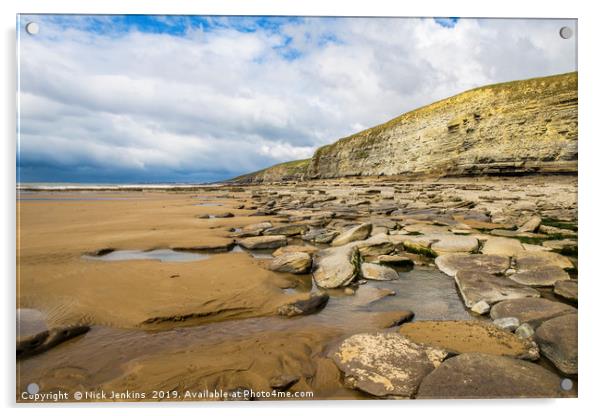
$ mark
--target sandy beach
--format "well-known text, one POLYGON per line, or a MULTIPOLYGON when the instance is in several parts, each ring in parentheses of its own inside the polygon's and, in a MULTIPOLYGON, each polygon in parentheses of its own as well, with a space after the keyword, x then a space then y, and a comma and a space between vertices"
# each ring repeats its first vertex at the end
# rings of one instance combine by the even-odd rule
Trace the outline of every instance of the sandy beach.
MULTIPOLYGON (((449 262, 456 256, 504 255, 520 259, 523 254, 551 252, 543 243, 570 240, 533 231, 509 235, 532 216, 553 217, 564 224, 575 224, 576 188, 573 179, 525 180, 519 185, 502 180, 425 183, 397 183, 393 181, 339 180, 268 186, 218 187, 203 192, 181 191, 75 191, 22 193, 18 202, 19 232, 17 304, 20 311, 37 311, 37 324, 46 329, 84 327, 86 332, 17 360, 17 382, 22 390, 34 380, 43 390, 139 392, 145 397, 106 397, 101 400, 160 400, 157 391, 178 391, 177 400, 199 400, 198 395, 181 396, 207 390, 311 392, 312 398, 371 398, 383 395, 346 372, 336 357, 352 334, 399 333, 421 345, 442 348, 453 355, 479 353, 533 363, 560 380, 561 372, 531 342, 497 326, 469 306, 472 292, 463 290, 464 281, 448 276, 449 262), (318 280, 324 258, 349 247, 358 249, 363 268, 350 283, 331 288, 318 280), (374 272, 365 268, 368 263, 385 265, 388 257, 404 257, 403 265, 377 266, 374 272), (370 232, 359 237, 352 229, 357 224, 370 224, 370 232), (300 260, 314 257, 313 267, 297 269, 300 260), (393 279, 381 276, 380 268, 397 271, 393 279), (271 248, 244 248, 267 240, 271 248), (434 188, 442 198, 436 202, 429 194, 434 188), (157 256, 149 259, 128 259, 131 255, 157 256), (516 210, 516 193, 525 206, 516 210), (322 236, 330 232, 334 239, 328 242, 322 236), (475 240, 476 247, 464 247, 475 240)), ((556 295, 549 284, 523 285, 504 277, 515 296, 490 299, 491 306, 504 299, 542 297, 571 309, 553 316, 576 312, 576 302, 556 295)), ((576 257, 552 253, 568 262, 572 280, 576 281, 576 257)), ((32 335, 35 319, 23 320, 22 340, 32 335)), ((526 395, 549 394, 549 388, 541 386, 526 395)), ((492 291, 476 285, 473 289, 485 296, 492 291)), ((555 391, 554 396, 576 393, 555 391)), ((408 396, 418 395, 417 386, 408 396)))

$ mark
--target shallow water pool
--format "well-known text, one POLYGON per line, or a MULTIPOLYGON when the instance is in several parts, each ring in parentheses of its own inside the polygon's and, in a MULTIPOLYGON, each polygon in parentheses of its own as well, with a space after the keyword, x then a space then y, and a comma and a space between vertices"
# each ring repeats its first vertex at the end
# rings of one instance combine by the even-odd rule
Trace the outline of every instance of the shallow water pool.
POLYGON ((172 249, 157 249, 155 250, 146 251, 138 250, 116 250, 103 255, 85 255, 82 257, 88 260, 105 261, 117 261, 140 260, 158 260, 162 262, 186 262, 204 260, 208 259, 210 257, 208 254, 189 252, 170 250, 172 249))

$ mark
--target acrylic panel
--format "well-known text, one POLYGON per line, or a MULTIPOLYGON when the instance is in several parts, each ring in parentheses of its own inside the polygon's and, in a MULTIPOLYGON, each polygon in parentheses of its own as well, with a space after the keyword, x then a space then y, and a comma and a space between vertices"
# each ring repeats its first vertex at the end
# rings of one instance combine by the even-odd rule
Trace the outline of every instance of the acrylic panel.
POLYGON ((496 398, 577 396, 578 225, 577 218, 578 129, 577 21, 573 19, 394 18, 259 16, 21 15, 17 17, 18 88, 16 400, 23 403, 62 402, 496 398))

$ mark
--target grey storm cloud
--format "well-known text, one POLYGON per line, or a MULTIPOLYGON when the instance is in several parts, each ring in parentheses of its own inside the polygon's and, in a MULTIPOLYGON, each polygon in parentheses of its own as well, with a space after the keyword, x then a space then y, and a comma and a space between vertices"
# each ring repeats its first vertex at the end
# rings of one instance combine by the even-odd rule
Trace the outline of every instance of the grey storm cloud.
POLYGON ((309 157, 318 147, 431 102, 483 84, 576 71, 576 40, 564 40, 557 34, 561 25, 576 29, 574 21, 521 19, 460 19, 448 28, 428 18, 309 18, 282 22, 275 27, 240 30, 248 20, 232 18, 225 23, 211 28, 189 27, 181 33, 156 33, 122 26, 126 23, 108 22, 102 30, 92 30, 84 24, 64 24, 68 17, 36 16, 41 28, 39 35, 29 37, 21 29, 19 50, 20 102, 19 166, 22 180, 91 181, 198 181, 223 179, 285 161, 309 157))

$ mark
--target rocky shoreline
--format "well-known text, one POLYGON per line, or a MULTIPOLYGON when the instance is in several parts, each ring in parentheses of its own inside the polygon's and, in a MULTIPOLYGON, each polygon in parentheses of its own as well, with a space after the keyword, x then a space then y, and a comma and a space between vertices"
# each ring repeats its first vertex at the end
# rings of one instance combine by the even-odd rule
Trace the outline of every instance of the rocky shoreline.
MULTIPOLYGON (((575 177, 537 177, 502 179, 465 179, 405 182, 384 177, 286 182, 267 185, 221 186, 201 191, 162 195, 157 201, 111 202, 119 213, 150 206, 140 228, 117 223, 111 213, 94 212, 105 231, 85 248, 70 241, 80 228, 51 245, 24 235, 19 307, 42 310, 53 337, 51 351, 35 342, 40 332, 18 338, 20 385, 28 383, 27 372, 52 380, 43 387, 74 389, 82 385, 134 389, 177 385, 189 388, 262 389, 316 392, 316 398, 457 398, 568 397, 577 395, 577 189, 575 177), (192 340, 131 357, 108 375, 98 378, 91 369, 74 385, 68 369, 60 377, 61 365, 99 325, 136 331, 171 331, 183 326, 237 325, 260 319, 278 319, 286 329, 274 332, 267 327, 252 334, 238 333, 222 342, 209 336, 201 342, 192 340), (469 319, 430 319, 405 307, 403 294, 387 288, 406 277, 407 270, 426 270, 453 284, 469 319), (149 250, 158 248, 211 254, 208 260, 185 263, 142 261, 107 262, 81 259, 81 255, 101 257, 116 250, 149 250), (47 275, 87 276, 85 290, 72 280, 47 285, 34 277, 42 271, 47 275), (64 345, 57 341, 55 327, 86 326, 81 332, 65 331, 64 345), (342 298, 362 300, 360 309, 338 309, 342 298), (132 303, 110 302, 115 290, 128 292, 132 303), (346 314, 358 323, 337 326, 331 316, 346 314), (74 253, 63 261, 53 260, 52 249, 74 253), (192 200, 214 200, 220 204, 197 206, 192 200), (561 380, 572 379, 573 389, 562 390, 561 380), (64 359, 51 363, 46 356, 53 354, 64 359), (107 272, 117 287, 107 288, 107 272), (151 229, 172 229, 158 235, 151 229), (384 302, 395 307, 379 309, 384 302), (211 353, 221 357, 212 362, 211 353), (68 296, 82 297, 72 302, 68 296)), ((26 230, 39 208, 26 206, 22 224, 26 230)), ((65 219, 75 213, 67 202, 47 202, 64 210, 65 219)))

